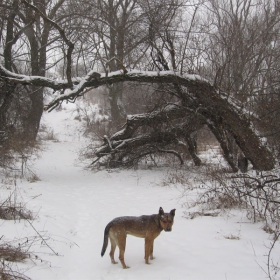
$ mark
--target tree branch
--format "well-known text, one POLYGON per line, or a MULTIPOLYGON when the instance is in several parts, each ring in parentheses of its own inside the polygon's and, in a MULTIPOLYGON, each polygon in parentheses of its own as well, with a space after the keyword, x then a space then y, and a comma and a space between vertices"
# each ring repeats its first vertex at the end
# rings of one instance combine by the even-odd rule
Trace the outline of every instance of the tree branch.
MULTIPOLYGON (((226 95, 219 91, 206 80, 198 75, 185 74, 181 75, 173 71, 164 71, 160 72, 131 70, 124 74, 122 70, 109 73, 107 77, 106 73, 100 74, 93 71, 89 72, 84 78, 79 78, 73 81, 74 87, 64 94, 57 95, 50 103, 45 106, 45 110, 50 110, 64 100, 68 100, 72 101, 83 93, 86 88, 93 87, 99 87, 103 85, 121 82, 132 82, 166 84, 178 85, 182 88, 181 93, 181 103, 183 107, 187 108, 195 114, 199 114, 203 118, 210 128, 215 128, 221 131, 229 131, 244 154, 252 163, 254 167, 259 170, 269 170, 273 168, 275 164, 275 160, 271 151, 264 144, 253 127, 249 116, 242 108, 237 106, 236 103, 226 97, 226 95)), ((55 90, 65 90, 70 88, 68 81, 57 81, 42 77, 34 76, 28 76, 12 73, 0 65, 0 78, 6 79, 16 83, 26 84, 49 87, 55 90)))
POLYGON ((66 57, 67 61, 66 75, 68 83, 70 88, 72 88, 73 85, 72 80, 71 69, 72 57, 72 53, 74 49, 74 45, 67 37, 64 31, 57 23, 50 19, 42 12, 35 6, 29 3, 25 0, 22 0, 23 3, 31 8, 42 17, 45 21, 49 22, 52 26, 56 28, 60 34, 61 37, 68 47, 67 53, 66 57))

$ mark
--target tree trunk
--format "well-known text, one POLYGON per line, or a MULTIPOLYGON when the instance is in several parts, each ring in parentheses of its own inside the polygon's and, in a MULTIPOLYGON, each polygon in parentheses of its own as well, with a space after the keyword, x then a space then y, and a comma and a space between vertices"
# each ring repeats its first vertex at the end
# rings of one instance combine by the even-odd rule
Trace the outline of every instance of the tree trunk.
POLYGON ((109 98, 110 102, 111 114, 112 124, 114 128, 117 128, 125 122, 126 115, 124 106, 122 100, 123 87, 123 83, 117 83, 110 86, 109 91, 109 98))
POLYGON ((31 87, 30 90, 31 92, 29 97, 30 97, 31 106, 29 111, 26 117, 24 125, 25 126, 25 130, 24 132, 27 138, 31 141, 35 141, 39 130, 40 122, 42 116, 43 110, 43 88, 39 88, 31 87))
POLYGON ((0 85, 1 86, 0 91, 0 131, 6 131, 10 128, 7 117, 8 117, 8 111, 10 107, 13 100, 13 94, 15 90, 16 87, 15 84, 10 83, 6 81, 2 81, 0 85))
POLYGON ((190 154, 196 166, 200 166, 201 164, 201 160, 197 155, 197 151, 195 142, 193 138, 191 137, 186 137, 186 141, 188 146, 189 155, 190 154))

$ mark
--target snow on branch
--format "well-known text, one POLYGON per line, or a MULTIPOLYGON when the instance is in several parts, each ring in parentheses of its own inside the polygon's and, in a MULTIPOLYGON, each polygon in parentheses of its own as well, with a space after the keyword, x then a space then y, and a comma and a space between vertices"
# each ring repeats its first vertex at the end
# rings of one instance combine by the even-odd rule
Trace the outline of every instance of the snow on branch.
MULTIPOLYGON (((152 115, 142 115, 129 118, 125 128, 117 133, 110 139, 111 143, 116 144, 115 147, 127 149, 136 143, 145 144, 144 138, 138 139, 133 136, 136 129, 142 122, 145 118, 152 122, 157 122, 158 119, 165 118, 165 114, 176 117, 187 117, 184 108, 196 116, 200 116, 216 136, 223 147, 224 140, 222 136, 225 131, 229 131, 244 154, 252 163, 254 167, 259 170, 269 170, 273 168, 275 164, 275 160, 271 152, 266 145, 262 143, 251 122, 250 117, 246 111, 230 100, 206 80, 198 75, 181 75, 177 72, 171 71, 163 71, 159 72, 149 71, 130 70, 126 73, 121 70, 113 72, 100 74, 93 71, 89 72, 85 77, 73 79, 73 86, 69 85, 68 81, 60 81, 38 76, 31 76, 16 74, 9 71, 0 65, 0 79, 4 79, 10 82, 51 88, 57 93, 52 101, 45 106, 45 110, 51 110, 65 100, 73 101, 79 96, 85 93, 89 88, 121 82, 133 82, 163 84, 170 84, 177 88, 180 96, 183 111, 179 109, 172 108, 168 113, 163 111, 152 115), (118 147, 117 142, 113 139, 121 139, 118 147)), ((108 147, 102 147, 105 153, 110 153, 110 148, 107 152, 108 147)), ((227 153, 226 147, 223 152, 227 153)))
POLYGON ((111 138, 113 141, 122 140, 132 136, 137 129, 142 126, 151 126, 159 124, 163 122, 170 121, 177 118, 177 119, 186 117, 190 112, 189 108, 182 106, 179 104, 167 104, 163 109, 155 111, 148 113, 136 114, 127 116, 125 127, 121 130, 112 135, 111 138))
POLYGON ((85 77, 73 79, 73 89, 67 80, 56 80, 38 76, 29 76, 20 74, 16 74, 7 70, 0 64, 0 78, 8 80, 8 81, 21 84, 38 86, 50 88, 57 92, 53 100, 45 106, 45 110, 50 110, 55 107, 61 102, 65 100, 73 100, 82 94, 86 89, 94 87, 96 88, 108 84, 113 84, 119 82, 131 81, 147 83, 152 83, 179 84, 195 91, 196 88, 212 88, 212 86, 209 82, 198 75, 189 74, 181 75, 177 72, 171 71, 163 71, 159 72, 153 71, 147 71, 131 70, 126 73, 121 70, 108 73, 109 74, 104 73, 100 74, 94 71, 90 71, 85 77), (64 91, 62 95, 60 91, 64 91))
POLYGON ((100 77, 96 78, 97 77, 92 78, 91 72, 84 78, 79 79, 79 83, 75 85, 73 89, 62 95, 59 95, 52 100, 48 105, 46 105, 45 109, 48 110, 55 106, 60 102, 64 100, 72 100, 78 96, 87 88, 95 87, 96 88, 108 84, 113 84, 119 82, 131 81, 147 83, 178 83, 188 87, 194 86, 196 87, 200 86, 197 84, 204 84, 205 86, 212 87, 208 81, 197 75, 184 75, 182 76, 177 73, 173 71, 161 71, 163 72, 148 71, 130 70, 125 73, 121 70, 107 73, 100 74, 100 77))
POLYGON ((31 76, 19 74, 17 74, 8 70, 5 68, 0 63, 0 78, 8 81, 12 83, 16 83, 24 85, 32 85, 40 87, 47 87, 57 91, 69 88, 68 87, 68 85, 67 81, 62 80, 60 81, 51 79, 41 76, 31 76))

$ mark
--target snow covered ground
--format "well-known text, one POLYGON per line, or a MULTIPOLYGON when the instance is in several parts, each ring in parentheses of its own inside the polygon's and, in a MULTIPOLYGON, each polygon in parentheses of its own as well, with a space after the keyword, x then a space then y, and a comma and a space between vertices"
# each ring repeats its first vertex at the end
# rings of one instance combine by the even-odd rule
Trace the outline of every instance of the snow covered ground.
MULTIPOLYGON (((40 235, 45 239, 46 245, 41 239, 33 242, 30 249, 36 256, 22 264, 16 264, 18 269, 32 279, 45 280, 57 279, 61 280, 98 279, 102 280, 119 279, 141 280, 146 279, 174 280, 185 279, 194 280, 198 279, 257 280, 266 278, 268 248, 272 241, 270 236, 262 230, 262 223, 252 224, 246 219, 246 215, 239 211, 230 211, 216 217, 197 217, 193 219, 186 219, 187 209, 184 205, 193 197, 182 196, 183 188, 166 183, 166 178, 172 170, 164 168, 147 168, 136 170, 114 170, 90 171, 85 169, 83 164, 78 159, 78 152, 85 144, 79 122, 69 113, 71 106, 66 110, 45 113, 43 123, 53 128, 58 141, 44 141, 44 148, 39 159, 35 161, 33 169, 41 181, 31 183, 25 180, 16 180, 17 188, 28 208, 38 216, 31 224, 25 221, 0 221, 0 240, 19 240, 32 243, 32 237, 40 235), (176 215, 172 232, 164 232, 155 240, 154 253, 156 259, 149 265, 144 264, 144 239, 128 236, 125 257, 126 263, 132 268, 124 270, 120 263, 116 265, 111 264, 109 256, 109 246, 103 258, 100 255, 103 239, 103 234, 106 224, 115 217, 127 215, 136 216, 157 213, 160 206, 167 212, 176 207, 176 215)), ((2 179, 0 200, 14 188, 13 184, 9 185, 2 179)), ((279 260, 279 241, 274 249, 275 261, 279 260)))

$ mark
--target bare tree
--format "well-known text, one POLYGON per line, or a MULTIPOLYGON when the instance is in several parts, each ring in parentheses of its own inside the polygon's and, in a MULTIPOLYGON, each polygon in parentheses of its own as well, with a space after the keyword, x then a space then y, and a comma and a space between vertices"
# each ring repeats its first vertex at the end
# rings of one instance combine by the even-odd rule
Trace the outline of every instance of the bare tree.
MULTIPOLYGON (((52 36, 51 31, 54 27, 51 20, 53 20, 57 11, 64 2, 64 0, 56 1, 56 3, 50 6, 46 0, 36 0, 33 5, 26 1, 13 0, 12 2, 4 3, 0 6, 2 10, 6 8, 6 18, 2 19, 6 22, 2 31, 4 64, 7 69, 17 72, 21 71, 33 75, 45 76, 47 68, 47 53, 49 45, 49 41, 52 36)), ((35 88, 31 86, 27 88, 17 88, 17 90, 24 91, 27 99, 26 102, 30 104, 24 114, 22 121, 23 129, 26 137, 34 142, 36 138, 43 110, 43 88, 35 88)), ((15 101, 13 94, 15 90, 15 85, 11 86, 5 83, 2 98, 2 104, 0 108, 0 113, 1 123, 4 127, 7 123, 8 111, 13 101, 15 101), (5 90, 8 86, 10 90, 5 90)))
MULTIPOLYGON (((70 4, 69 9, 77 8, 73 13, 78 17, 83 15, 85 20, 80 24, 76 24, 82 20, 79 17, 73 26, 76 28, 75 30, 78 35, 77 45, 81 47, 80 52, 77 52, 77 65, 84 65, 87 70, 94 68, 99 69, 107 72, 119 70, 134 64, 139 60, 139 55, 135 55, 136 51, 145 40, 146 33, 142 23, 143 15, 138 1, 134 0, 118 1, 102 1, 104 0, 93 1, 81 0, 82 5, 75 6, 75 2, 70 4), (88 55, 93 59, 88 64, 88 55), (86 13, 82 12, 86 9, 86 13), (89 9, 92 13, 88 13, 89 9)), ((118 125, 124 120, 126 115, 125 108, 122 101, 123 87, 122 83, 107 86, 111 110, 111 118, 114 125, 118 125)))
MULTIPOLYGON (((278 51, 277 44, 279 31, 280 13, 278 1, 264 1, 257 3, 253 0, 223 1, 210 0, 206 5, 208 12, 208 30, 215 30, 208 36, 208 46, 205 52, 206 64, 210 69, 210 76, 217 87, 227 92, 229 96, 233 96, 241 101, 243 106, 254 115, 260 108, 256 109, 256 104, 260 104, 258 100, 262 100, 262 104, 265 105, 261 110, 266 111, 261 114, 269 117, 272 113, 265 104, 264 97, 270 95, 269 92, 276 92, 270 89, 272 84, 266 79, 271 76, 271 62, 276 60, 278 51)), ((266 119, 262 117, 260 122, 265 121, 262 125, 256 117, 253 121, 264 136, 269 136, 266 119)), ((230 144, 232 141, 232 135, 228 133, 227 137, 228 146, 232 154, 238 151, 230 144)), ((274 90, 276 85, 274 81, 274 90)), ((273 110, 275 113, 275 106, 273 110)))
POLYGON ((211 19, 211 27, 215 30, 209 38, 208 58, 211 62, 212 72, 215 76, 215 84, 228 92, 233 94, 242 101, 246 102, 247 97, 255 94, 255 90, 261 87, 259 79, 267 69, 265 60, 272 55, 273 49, 273 42, 278 39, 279 17, 279 6, 276 1, 266 1, 256 4, 254 0, 222 1, 210 0, 209 7, 211 19))
MULTIPOLYGON (((235 3, 229 0, 223 3, 212 0, 202 6, 197 5, 187 6, 182 2, 173 0, 159 1, 137 0, 117 1, 92 1, 92 15, 80 18, 81 11, 75 3, 66 1, 63 10, 73 14, 69 22, 63 14, 58 14, 59 24, 46 15, 35 5, 23 1, 41 20, 51 26, 57 42, 61 42, 65 47, 64 55, 60 57, 66 57, 65 81, 57 82, 42 75, 36 76, 32 72, 30 77, 16 73, 7 67, 0 67, 0 77, 6 83, 26 85, 37 87, 48 87, 59 93, 44 109, 52 110, 64 100, 74 101, 78 97, 84 94, 92 87, 108 86, 111 91, 111 109, 113 96, 120 96, 114 101, 117 105, 116 114, 120 113, 121 96, 124 83, 136 86, 140 82, 143 89, 146 84, 155 84, 156 94, 162 92, 166 99, 151 107, 150 111, 127 117, 125 126, 116 133, 104 138, 104 143, 96 152, 95 162, 104 161, 112 165, 131 164, 138 161, 143 156, 153 153, 167 153, 175 155, 183 163, 179 148, 190 153, 196 165, 201 163, 195 151, 194 133, 205 125, 211 130, 220 144, 225 158, 234 171, 238 170, 237 163, 233 157, 231 143, 237 146, 242 153, 253 165, 256 169, 265 170, 273 168, 275 162, 271 152, 262 141, 253 128, 252 123, 257 117, 255 113, 252 119, 252 111, 257 103, 244 103, 240 96, 248 91, 253 96, 260 82, 265 60, 269 61, 269 45, 278 39, 273 35, 264 35, 278 25, 278 5, 264 5, 262 10, 247 0, 240 0, 235 3), (82 64, 87 71, 84 77, 74 78, 72 70, 76 64, 78 70, 82 64), (197 75, 184 74, 187 69, 193 72, 208 73, 212 83, 197 75), (188 28, 184 27, 182 21, 186 17, 185 7, 189 12, 188 28), (94 55, 89 55, 92 59, 92 65, 85 60, 89 51, 94 49, 94 55), (257 14, 260 23, 257 30, 253 29, 257 14), (213 17, 201 17, 207 10, 213 17), (156 70, 144 72, 135 67, 156 70), (201 28, 197 24, 198 20, 205 21, 201 28), (253 44, 248 48, 248 38, 252 39, 253 44), (138 36, 132 36, 136 29, 140 30, 138 36), (82 33, 86 30, 87 43, 82 33), (193 46, 201 48, 196 53, 193 46), (75 41, 76 50, 70 41, 75 41), (202 67, 199 62, 205 62, 202 67)), ((87 1, 83 0, 85 4, 90 5, 87 1)))
MULTIPOLYGON (((94 59, 96 62, 96 68, 106 72, 129 69, 137 67, 145 68, 152 67, 151 60, 149 56, 149 27, 152 21, 156 26, 169 24, 175 16, 176 10, 182 4, 178 1, 173 0, 163 1, 133 0, 119 1, 89 1, 83 0, 83 6, 77 9, 81 11, 85 6, 95 10, 90 15, 86 17, 86 29, 81 29, 85 33, 87 37, 79 36, 81 45, 83 50, 90 47, 95 49, 91 51, 95 53, 94 59)), ((127 108, 123 102, 123 93, 128 88, 121 84, 107 85, 111 109, 111 117, 115 126, 124 123, 127 108)))
MULTIPOLYGON (((218 91, 207 81, 196 75, 182 76, 174 74, 174 72, 166 71, 161 74, 157 72, 143 72, 129 71, 125 74, 120 71, 114 72, 109 75, 98 75, 92 71, 85 77, 80 82, 74 83, 74 88, 66 94, 57 96, 45 109, 55 108, 62 100, 75 100, 87 87, 98 87, 108 83, 112 84, 123 81, 135 81, 149 83, 176 84, 181 88, 180 93, 181 103, 171 109, 175 110, 174 119, 183 119, 178 128, 170 132, 168 128, 162 131, 158 131, 156 136, 149 136, 147 141, 146 134, 139 137, 134 137, 134 134, 139 125, 132 124, 138 119, 133 117, 127 128, 120 131, 109 139, 106 137, 104 152, 98 154, 102 156, 115 154, 121 152, 123 148, 127 152, 136 147, 128 145, 130 143, 134 144, 136 139, 137 145, 142 146, 157 139, 165 145, 172 141, 176 141, 175 136, 181 136, 188 132, 184 126, 184 119, 185 115, 182 112, 177 114, 177 108, 183 107, 183 112, 189 112, 197 118, 202 118, 203 122, 207 124, 219 141, 224 152, 224 156, 234 171, 237 171, 237 167, 231 159, 225 140, 224 135, 228 130, 232 133, 237 144, 256 169, 265 170, 273 168, 275 163, 273 156, 269 149, 263 144, 252 128, 252 124, 249 119, 247 113, 239 106, 227 100, 225 94, 218 91), (117 141, 113 142, 116 137, 120 137, 121 142, 117 141), (112 143, 117 146, 113 147, 112 143), (140 139, 144 136, 144 140, 140 139)), ((70 87, 68 82, 57 83, 53 80, 41 77, 27 77, 23 75, 15 74, 1 67, 0 74, 2 78, 23 84, 30 84, 49 87, 55 90, 64 90, 70 87)), ((174 118, 169 117, 167 111, 167 118, 155 119, 162 123, 174 118)), ((143 124, 149 124, 150 115, 143 116, 143 124)), ((118 160, 119 165, 124 162, 118 160)))

